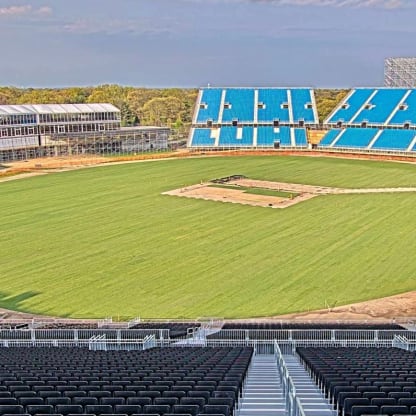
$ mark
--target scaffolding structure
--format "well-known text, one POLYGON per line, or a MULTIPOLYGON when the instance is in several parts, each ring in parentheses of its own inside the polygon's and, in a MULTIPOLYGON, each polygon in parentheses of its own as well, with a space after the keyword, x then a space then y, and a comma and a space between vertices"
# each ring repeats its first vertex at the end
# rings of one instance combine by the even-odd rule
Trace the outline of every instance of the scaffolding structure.
POLYGON ((416 88, 416 58, 387 58, 385 61, 385 87, 389 87, 408 88, 416 88))
POLYGON ((163 127, 135 127, 133 128, 122 128, 116 131, 96 132, 57 134, 51 135, 43 139, 41 144, 27 143, 23 143, 17 139, 12 139, 8 146, 0 147, 0 162, 4 162, 47 157, 75 156, 86 155, 115 156, 120 156, 148 152, 159 152, 169 150, 168 141, 171 129, 163 127), (13 140, 18 142, 13 144, 13 140))

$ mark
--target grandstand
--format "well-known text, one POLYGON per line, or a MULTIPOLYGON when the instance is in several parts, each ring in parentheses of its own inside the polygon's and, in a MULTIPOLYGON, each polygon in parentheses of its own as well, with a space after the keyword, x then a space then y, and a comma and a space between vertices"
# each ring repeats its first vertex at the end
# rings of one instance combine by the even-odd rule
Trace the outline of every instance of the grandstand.
POLYGON ((280 89, 276 88, 250 89, 208 89, 200 90, 198 98, 188 145, 191 148, 220 149, 244 148, 267 149, 304 149, 316 147, 308 141, 308 129, 328 131, 317 145, 318 149, 334 151, 344 151, 413 154, 416 144, 416 90, 400 88, 363 88, 351 90, 347 96, 333 111, 320 126, 313 91, 306 89, 280 89))
POLYGON ((360 89, 352 90, 342 103, 331 113, 324 123, 331 128, 319 144, 320 148, 337 150, 350 150, 384 152, 413 152, 416 144, 416 89, 360 89))
POLYGON ((313 90, 307 89, 285 89, 273 88, 245 89, 239 88, 213 89, 209 88, 200 90, 198 97, 191 131, 188 146, 194 148, 302 148, 307 148, 307 141, 306 126, 318 124, 318 118, 313 90))
POLYGON ((85 323, 76 328, 72 320, 66 329, 63 319, 57 327, 50 324, 46 326, 34 319, 29 324, 0 329, 0 415, 98 415, 221 416, 335 416, 343 412, 344 416, 415 414, 416 400, 415 353, 409 349, 415 346, 416 334, 393 321, 375 322, 296 322, 292 321, 225 323, 214 319, 188 323, 194 330, 171 337, 169 331, 184 331, 185 322, 133 322, 129 329, 101 329, 93 324, 88 327, 85 323))

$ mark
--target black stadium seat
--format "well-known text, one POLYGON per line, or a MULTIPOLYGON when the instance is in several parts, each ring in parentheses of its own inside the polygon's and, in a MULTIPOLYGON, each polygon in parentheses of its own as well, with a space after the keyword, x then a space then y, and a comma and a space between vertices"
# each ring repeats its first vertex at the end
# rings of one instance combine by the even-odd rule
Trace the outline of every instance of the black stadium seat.
POLYGON ((102 415, 169 414, 177 414, 196 415, 221 410, 227 415, 233 413, 235 404, 234 399, 241 390, 253 352, 251 348, 220 347, 216 348, 173 348, 165 349, 155 348, 145 351, 91 351, 81 348, 0 348, 0 374, 8 374, 7 378, 0 386, 0 402, 2 409, 0 413, 39 415, 58 414, 62 416, 91 414, 97 416, 102 415))
POLYGON ((351 416, 355 416, 372 415, 379 415, 380 411, 378 406, 366 405, 364 406, 360 405, 356 405, 358 406, 353 406, 351 410, 351 416))

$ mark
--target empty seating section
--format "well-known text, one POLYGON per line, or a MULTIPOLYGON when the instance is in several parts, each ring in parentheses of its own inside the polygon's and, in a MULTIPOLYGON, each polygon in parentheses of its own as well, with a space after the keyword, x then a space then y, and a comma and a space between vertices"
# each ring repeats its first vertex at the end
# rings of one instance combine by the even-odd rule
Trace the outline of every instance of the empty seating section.
POLYGON ((281 127, 261 126, 263 127, 258 127, 257 132, 257 146, 262 147, 272 147, 275 142, 279 142, 281 146, 291 146, 290 129, 289 127, 281 127))
POLYGON ((293 340, 317 340, 374 339, 391 341, 395 335, 399 335, 406 336, 407 330, 402 326, 392 323, 366 323, 310 322, 303 322, 277 321, 279 322, 249 323, 225 323, 220 331, 208 336, 208 339, 214 340, 235 339, 264 339, 284 341, 293 340))
MULTIPOLYGON (((281 148, 294 147, 307 147, 308 143, 307 131, 300 123, 317 124, 314 91, 309 89, 245 88, 211 89, 200 90, 200 99, 196 111, 195 123, 191 131, 189 146, 202 148, 225 147, 243 147, 276 148, 276 142, 281 148), (211 120, 214 126, 207 124, 211 120)), ((364 88, 353 90, 324 123, 333 127, 322 139, 317 147, 345 150, 387 151, 394 152, 415 151, 416 147, 411 144, 416 132, 416 106, 416 90, 388 88, 384 89, 364 88)))
POLYGON ((381 415, 416 414, 416 360, 415 353, 399 349, 387 348, 383 349, 371 348, 297 348, 297 353, 315 381, 343 416, 358 416, 374 414, 381 415))
POLYGON ((135 351, 90 351, 78 348, 0 348, 0 415, 9 414, 59 414, 65 416, 72 414, 120 414, 128 416, 144 414, 163 415, 171 414, 232 416, 241 392, 246 373, 253 353, 252 348, 156 348, 141 352, 135 351))
POLYGON ((338 108, 326 122, 327 124, 336 123, 340 121, 345 123, 349 123, 350 121, 365 103, 373 93, 375 91, 372 89, 357 89, 352 92, 344 103, 341 104, 338 108))
POLYGON ((372 146, 372 149, 389 150, 395 150, 406 151, 411 144, 413 140, 416 136, 416 130, 383 130, 383 131, 372 146))
POLYGON ((403 103, 403 107, 398 109, 389 123, 389 124, 394 126, 401 125, 401 126, 408 122, 411 125, 416 125, 416 90, 412 90, 403 103))
POLYGON ((342 330, 351 330, 355 329, 360 330, 404 330, 404 327, 394 323, 363 323, 347 322, 343 323, 333 322, 302 322, 280 321, 275 322, 258 322, 254 323, 246 322, 248 323, 242 322, 235 323, 229 322, 224 324, 222 329, 254 329, 258 330, 263 329, 301 329, 310 330, 319 329, 342 330))
POLYGON ((334 141, 338 135, 341 131, 340 129, 333 129, 328 131, 321 141, 320 140, 319 146, 331 146, 331 145, 334 141))
POLYGON ((295 137, 295 142, 297 147, 306 147, 307 145, 307 141, 306 130, 304 129, 296 128, 294 129, 295 137))
POLYGON ((313 92, 308 89, 291 89, 291 100, 293 112, 293 120, 298 121, 302 120, 306 123, 318 123, 318 120, 315 120, 314 112, 313 107, 312 96, 313 92))
POLYGON ((371 128, 348 128, 344 129, 336 129, 330 130, 320 142, 319 147, 328 148, 326 147, 352 149, 364 149, 384 151, 415 151, 414 146, 409 149, 413 141, 416 137, 416 130, 383 129, 371 128))
POLYGON ((219 142, 218 147, 236 147, 241 146, 248 147, 253 146, 253 127, 243 127, 241 128, 228 126, 224 126, 220 129, 219 142))
POLYGON ((388 120, 392 113, 397 107, 407 91, 402 89, 383 89, 377 91, 375 95, 371 99, 355 118, 350 122, 355 124, 363 122, 367 122, 370 124, 383 124, 388 120))
POLYGON ((273 120, 278 120, 282 122, 289 122, 288 95, 288 91, 285 89, 258 89, 258 122, 273 122, 273 120))
POLYGON ((202 146, 200 147, 209 146, 214 146, 215 142, 215 138, 211 138, 211 129, 205 128, 195 128, 191 139, 192 141, 192 146, 202 146))
POLYGON ((188 334, 188 329, 192 328, 196 328, 200 327, 200 323, 196 322, 187 322, 183 323, 169 322, 141 322, 130 327, 130 329, 135 329, 148 330, 153 329, 158 330, 169 329, 169 337, 173 339, 180 337, 184 337, 188 334))
POLYGON ((378 132, 378 129, 366 128, 351 128, 346 130, 338 136, 338 140, 333 142, 333 147, 346 148, 366 148, 371 142, 378 132))
POLYGON ((222 122, 231 122, 236 119, 240 122, 249 122, 254 120, 254 89, 227 89, 226 92, 223 113, 222 122))
POLYGON ((274 147, 276 141, 283 147, 307 147, 307 131, 300 122, 307 124, 317 124, 314 96, 313 90, 306 89, 252 88, 227 88, 225 89, 204 89, 200 92, 189 142, 189 147, 204 147, 208 148, 219 147, 274 147), (295 129, 291 133, 290 129, 295 129))
POLYGON ((196 123, 206 123, 209 119, 215 122, 218 121, 220 110, 222 91, 221 89, 205 89, 201 91, 201 99, 200 104, 197 115, 196 123))

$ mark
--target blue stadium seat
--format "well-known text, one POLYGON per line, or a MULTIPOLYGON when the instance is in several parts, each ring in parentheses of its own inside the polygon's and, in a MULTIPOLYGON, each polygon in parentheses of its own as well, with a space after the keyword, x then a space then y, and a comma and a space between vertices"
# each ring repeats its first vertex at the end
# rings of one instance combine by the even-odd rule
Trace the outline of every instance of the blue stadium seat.
POLYGON ((383 89, 377 91, 368 104, 372 108, 363 108, 362 110, 352 122, 356 124, 366 121, 371 124, 384 124, 403 98, 407 90, 403 89, 383 89))
POLYGON ((405 100, 403 104, 405 104, 405 109, 402 110, 400 109, 397 111, 392 119, 389 123, 391 125, 402 125, 408 123, 411 125, 416 125, 416 90, 412 90, 408 96, 405 100))
POLYGON ((321 141, 320 140, 319 146, 325 147, 329 147, 336 138, 340 132, 342 130, 338 129, 332 129, 328 131, 321 141))
POLYGON ((191 146, 195 147, 202 146, 200 147, 206 146, 213 147, 215 143, 215 139, 211 139, 211 129, 205 128, 195 128, 191 142, 191 146))
POLYGON ((222 122, 231 122, 236 119, 240 122, 252 122, 254 119, 254 89, 228 89, 226 92, 224 106, 229 105, 229 108, 224 108, 223 113, 222 122))
POLYGON ((336 123, 340 121, 347 123, 351 120, 358 111, 364 104, 374 91, 374 89, 358 89, 353 91, 347 100, 341 105, 339 107, 327 122, 328 123, 336 123))
POLYGON ((239 146, 244 147, 248 147, 253 146, 253 127, 242 127, 241 130, 242 134, 241 138, 237 138, 238 136, 238 132, 239 128, 235 127, 227 126, 221 128, 220 131, 219 143, 219 147, 237 147, 239 146))
POLYGON ((306 147, 307 145, 307 141, 306 130, 302 128, 296 128, 294 129, 295 135, 295 142, 297 147, 306 147))
POLYGON ((289 109, 287 108, 288 102, 288 95, 286 89, 258 89, 258 103, 264 104, 264 108, 258 108, 258 122, 274 122, 272 121, 278 119, 282 122, 289 122, 289 109))
POLYGON ((197 111, 196 123, 204 123, 208 120, 218 121, 219 114, 221 101, 222 89, 204 89, 202 91, 200 105, 197 111), (201 108, 201 106, 204 107, 206 108, 201 108))
POLYGON ((312 106, 313 102, 312 97, 313 92, 308 89, 291 89, 291 98, 293 113, 293 118, 294 122, 297 122, 303 120, 307 123, 316 123, 319 121, 315 120, 314 112, 312 106), (308 108, 309 105, 312 108, 308 108))
POLYGON ((281 127, 275 128, 271 126, 260 126, 257 130, 257 147, 273 147, 275 142, 279 142, 281 146, 285 147, 286 146, 291 146, 290 127, 281 127))
POLYGON ((334 144, 333 147, 338 148, 366 148, 371 142, 378 132, 378 129, 368 128, 349 128, 345 130, 345 131, 334 144))
POLYGON ((372 147, 372 149, 385 150, 395 150, 406 151, 410 145, 412 141, 416 136, 416 131, 412 130, 384 130, 378 138, 372 147))

